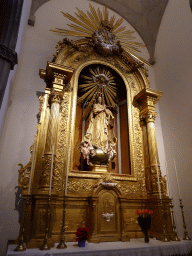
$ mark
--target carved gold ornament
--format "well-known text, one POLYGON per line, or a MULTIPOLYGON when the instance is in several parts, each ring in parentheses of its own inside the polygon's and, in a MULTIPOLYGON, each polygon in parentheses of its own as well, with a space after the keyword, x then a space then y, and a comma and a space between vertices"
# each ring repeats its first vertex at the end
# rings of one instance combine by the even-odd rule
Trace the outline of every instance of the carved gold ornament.
POLYGON ((91 69, 90 67, 89 72, 90 72, 87 76, 83 75, 82 76, 85 80, 84 84, 79 85, 79 89, 85 93, 78 99, 77 104, 81 104, 83 102, 87 102, 88 104, 83 117, 85 119, 90 111, 91 107, 95 103, 95 99, 99 96, 103 97, 102 98, 102 104, 106 104, 104 103, 106 102, 108 106, 113 106, 111 107, 115 108, 115 101, 114 103, 117 93, 117 85, 114 80, 115 77, 112 75, 110 71, 104 68, 102 68, 98 66, 96 69, 91 69))
POLYGON ((90 11, 87 11, 87 14, 77 8, 78 13, 75 13, 76 17, 74 17, 67 13, 62 12, 64 16, 75 24, 66 24, 74 30, 68 30, 57 28, 54 30, 50 30, 57 34, 65 36, 85 37, 95 48, 97 52, 105 56, 113 54, 120 54, 123 50, 126 51, 129 56, 133 57, 142 62, 150 66, 150 64, 142 58, 136 55, 135 52, 140 52, 139 47, 143 47, 142 43, 135 42, 132 40, 136 38, 132 36, 135 31, 125 30, 125 27, 121 26, 123 22, 123 18, 118 19, 115 23, 115 16, 110 17, 106 6, 103 8, 103 12, 98 8, 96 12, 95 8, 89 3, 90 11))

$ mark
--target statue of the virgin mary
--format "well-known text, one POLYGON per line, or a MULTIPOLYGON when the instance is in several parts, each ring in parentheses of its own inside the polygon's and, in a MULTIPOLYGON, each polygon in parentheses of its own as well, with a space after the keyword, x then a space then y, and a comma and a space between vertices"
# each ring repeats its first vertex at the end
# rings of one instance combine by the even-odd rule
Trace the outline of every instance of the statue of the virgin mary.
POLYGON ((96 99, 96 103, 94 105, 89 117, 89 125, 85 135, 82 141, 89 141, 92 145, 105 151, 107 146, 108 146, 108 128, 109 120, 115 118, 110 110, 106 108, 106 105, 102 105, 102 97, 100 96, 96 99))
POLYGON ((105 100, 111 108, 115 109, 115 99, 117 95, 117 90, 115 80, 115 76, 112 75, 108 68, 102 68, 98 66, 96 69, 89 69, 90 75, 81 75, 85 80, 84 84, 79 85, 79 88, 83 91, 81 92, 87 91, 78 99, 77 104, 82 104, 80 103, 86 102, 87 106, 83 114, 83 119, 85 120, 89 114, 89 122, 87 130, 82 140, 80 148, 82 158, 87 160, 87 164, 91 163, 94 165, 106 165, 116 156, 116 152, 113 148, 116 144, 116 136, 111 140, 109 136, 108 128, 110 120, 115 118, 112 113, 105 104, 105 100))
POLYGON ((89 124, 85 135, 82 140, 81 147, 81 152, 84 159, 87 159, 87 163, 89 164, 89 162, 100 164, 106 164, 116 156, 116 152, 113 148, 114 145, 115 147, 116 141, 115 143, 110 140, 108 134, 108 126, 110 119, 113 119, 114 117, 112 113, 109 109, 107 109, 106 105, 102 105, 102 97, 100 96, 96 99, 96 103, 93 106, 92 110, 90 113, 89 120, 89 124))

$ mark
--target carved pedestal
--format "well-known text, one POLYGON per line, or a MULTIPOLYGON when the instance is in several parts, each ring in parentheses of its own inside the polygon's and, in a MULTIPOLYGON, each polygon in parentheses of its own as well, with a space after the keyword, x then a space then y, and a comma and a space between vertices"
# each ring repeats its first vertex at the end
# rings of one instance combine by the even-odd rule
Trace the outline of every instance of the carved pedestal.
POLYGON ((92 172, 105 173, 107 172, 107 167, 109 166, 103 165, 91 165, 91 170, 92 172))

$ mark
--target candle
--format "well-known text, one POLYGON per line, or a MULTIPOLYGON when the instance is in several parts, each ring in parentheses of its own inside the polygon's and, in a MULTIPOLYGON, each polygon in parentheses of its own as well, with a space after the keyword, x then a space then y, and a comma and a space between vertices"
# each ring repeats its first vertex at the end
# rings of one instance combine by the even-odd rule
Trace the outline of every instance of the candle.
POLYGON ((32 180, 32 174, 34 162, 35 150, 36 143, 34 143, 33 152, 32 161, 30 173, 30 177, 29 181, 28 192, 27 194, 29 195, 30 193, 31 184, 32 180))
POLYGON ((167 180, 167 187, 168 195, 171 196, 169 184, 169 179, 167 165, 167 161, 165 161, 166 172, 167 180))
POLYGON ((181 199, 181 196, 180 191, 178 178, 177 174, 177 170, 175 160, 174 163, 176 175, 177 185, 178 189, 179 199, 181 199))
POLYGON ((54 156, 54 144, 52 147, 52 151, 51 166, 50 177, 49 192, 49 196, 51 196, 52 181, 53 168, 54 156))
POLYGON ((159 179, 158 167, 157 163, 157 159, 156 158, 156 163, 157 177, 158 183, 158 187, 160 198, 161 199, 162 199, 161 195, 161 191, 159 179))
POLYGON ((66 174, 66 178, 65 191, 65 196, 67 196, 67 192, 68 178, 69 164, 70 148, 69 146, 68 153, 67 166, 66 174))

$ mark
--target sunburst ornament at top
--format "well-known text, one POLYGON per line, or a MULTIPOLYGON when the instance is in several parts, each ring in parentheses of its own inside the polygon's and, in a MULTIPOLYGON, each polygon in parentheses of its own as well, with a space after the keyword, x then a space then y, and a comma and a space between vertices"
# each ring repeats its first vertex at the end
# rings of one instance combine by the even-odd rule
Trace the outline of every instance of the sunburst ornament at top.
POLYGON ((89 113, 92 106, 95 102, 97 97, 100 96, 102 97, 102 104, 106 103, 108 107, 116 108, 115 101, 115 99, 117 95, 117 85, 114 79, 115 78, 110 71, 104 68, 100 68, 99 66, 95 69, 90 68, 89 70, 89 74, 85 76, 86 75, 81 75, 84 79, 84 84, 79 85, 79 88, 83 94, 78 100, 76 104, 87 103, 88 105, 83 115, 83 120, 84 118, 85 120, 89 113))
POLYGON ((126 27, 121 26, 123 22, 123 18, 118 19, 115 23, 115 16, 109 17, 108 11, 106 7, 103 8, 103 12, 98 8, 96 12, 95 8, 89 3, 90 11, 87 11, 87 14, 77 8, 76 18, 71 15, 67 13, 62 12, 64 16, 75 24, 66 24, 70 27, 75 31, 56 28, 55 30, 50 30, 57 34, 65 36, 85 37, 88 39, 95 45, 98 52, 105 55, 109 55, 115 53, 121 53, 122 49, 126 51, 130 56, 135 58, 145 64, 150 65, 149 63, 142 58, 136 55, 135 52, 139 52, 141 51, 137 48, 145 46, 140 43, 132 41, 136 38, 133 35, 134 31, 126 30, 126 27))

